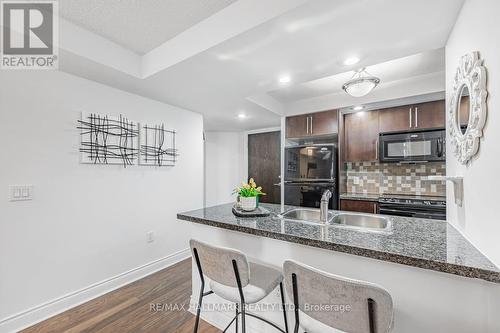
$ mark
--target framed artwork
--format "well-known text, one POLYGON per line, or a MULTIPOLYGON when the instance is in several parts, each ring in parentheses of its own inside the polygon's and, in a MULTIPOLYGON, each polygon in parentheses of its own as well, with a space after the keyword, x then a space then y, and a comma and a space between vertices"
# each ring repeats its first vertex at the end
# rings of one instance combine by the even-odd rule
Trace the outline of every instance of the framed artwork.
POLYGON ((148 124, 139 124, 139 165, 162 166, 173 166, 176 164, 178 153, 176 147, 176 131, 174 130, 165 129, 164 123, 152 125, 148 124))
POLYGON ((123 116, 115 117, 90 113, 91 114, 82 113, 78 128, 81 130, 80 152, 81 156, 81 163, 96 164, 120 164, 125 167, 136 163, 138 154, 138 125, 123 116))

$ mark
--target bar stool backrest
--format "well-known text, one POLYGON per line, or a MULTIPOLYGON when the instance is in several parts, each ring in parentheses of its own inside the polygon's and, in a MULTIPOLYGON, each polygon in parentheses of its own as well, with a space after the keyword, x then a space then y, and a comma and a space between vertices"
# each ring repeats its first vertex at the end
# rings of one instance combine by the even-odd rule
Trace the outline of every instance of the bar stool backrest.
POLYGON ((330 327, 343 331, 353 333, 368 333, 372 332, 381 333, 389 332, 392 327, 393 313, 393 303, 390 294, 383 288, 374 284, 346 278, 321 271, 303 264, 289 260, 284 263, 285 286, 290 299, 294 299, 293 279, 295 278, 299 309, 310 317, 330 327), (373 315, 372 323, 370 326, 369 305, 371 301, 373 315))
POLYGON ((247 258, 243 253, 237 250, 228 248, 217 247, 192 239, 190 241, 191 249, 195 258, 198 255, 203 273, 205 275, 212 280, 221 284, 231 287, 238 287, 233 266, 233 259, 236 263, 241 281, 242 288, 249 284, 250 276, 250 270, 247 258))

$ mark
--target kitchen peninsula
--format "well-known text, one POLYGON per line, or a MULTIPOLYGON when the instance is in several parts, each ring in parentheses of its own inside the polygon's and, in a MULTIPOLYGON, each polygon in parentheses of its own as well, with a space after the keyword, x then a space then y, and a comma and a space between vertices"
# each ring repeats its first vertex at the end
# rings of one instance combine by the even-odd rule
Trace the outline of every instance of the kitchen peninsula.
MULTIPOLYGON (((453 226, 443 221, 387 216, 390 226, 382 230, 369 230, 334 224, 321 224, 283 219, 279 217, 282 207, 278 205, 264 205, 272 212, 270 217, 248 218, 238 218, 231 213, 232 204, 226 204, 179 214, 178 219, 194 223, 192 237, 215 245, 236 248, 257 259, 280 267, 285 259, 298 260, 330 272, 361 280, 367 280, 385 286, 392 294, 395 302, 396 318, 405 318, 395 322, 395 332, 471 332, 482 326, 486 331, 495 324, 489 314, 500 310, 500 270, 467 241, 453 226)), ((223 313, 207 313, 205 319, 213 323, 228 321, 223 313)), ((199 290, 199 279, 194 271, 193 276, 193 290, 199 290)), ((254 332, 267 332, 265 327, 253 322, 254 332)), ((270 319, 279 320, 279 313, 266 313, 270 319)), ((330 211, 334 216, 343 213, 336 211, 330 211)), ((285 206, 285 210, 294 208, 285 206)))

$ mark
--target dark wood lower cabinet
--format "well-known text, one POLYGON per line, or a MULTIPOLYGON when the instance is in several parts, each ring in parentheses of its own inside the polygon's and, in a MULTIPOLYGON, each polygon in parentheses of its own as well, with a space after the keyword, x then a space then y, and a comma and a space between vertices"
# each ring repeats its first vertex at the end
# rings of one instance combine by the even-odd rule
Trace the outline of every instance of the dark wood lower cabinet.
POLYGON ((340 202, 340 210, 347 211, 359 212, 364 213, 370 213, 374 214, 378 213, 378 203, 373 201, 351 200, 341 199, 340 202))

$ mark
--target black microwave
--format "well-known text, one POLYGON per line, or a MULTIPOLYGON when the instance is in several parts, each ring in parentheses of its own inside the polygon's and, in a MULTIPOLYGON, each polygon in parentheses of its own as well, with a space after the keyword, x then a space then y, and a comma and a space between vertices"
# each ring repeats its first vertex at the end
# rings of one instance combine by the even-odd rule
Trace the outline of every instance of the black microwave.
POLYGON ((414 132, 394 133, 381 133, 379 139, 379 160, 382 162, 416 162, 445 161, 445 143, 446 135, 445 130, 430 130, 414 132))

